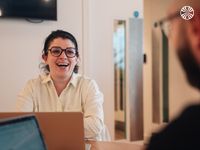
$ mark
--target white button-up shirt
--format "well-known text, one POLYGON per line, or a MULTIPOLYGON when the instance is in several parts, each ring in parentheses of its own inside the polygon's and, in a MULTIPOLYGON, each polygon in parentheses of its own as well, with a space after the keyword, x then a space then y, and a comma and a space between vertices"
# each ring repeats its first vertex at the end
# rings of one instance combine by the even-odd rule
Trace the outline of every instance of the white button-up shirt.
POLYGON ((90 79, 74 73, 69 83, 59 96, 58 96, 54 85, 50 75, 45 76, 41 75, 36 79, 29 80, 24 89, 18 95, 16 107, 16 111, 25 112, 57 112, 78 111, 83 112, 84 116, 84 120, 85 138, 93 139, 97 140, 101 140, 100 133, 103 129, 104 125, 103 120, 104 120, 103 107, 103 94, 99 90, 97 85, 95 81, 90 79))

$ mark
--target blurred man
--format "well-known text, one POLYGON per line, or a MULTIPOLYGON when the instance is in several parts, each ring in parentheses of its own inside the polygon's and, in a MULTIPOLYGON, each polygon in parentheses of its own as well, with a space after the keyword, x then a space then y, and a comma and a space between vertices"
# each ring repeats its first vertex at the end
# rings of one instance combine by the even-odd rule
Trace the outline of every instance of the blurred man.
MULTIPOLYGON (((169 40, 172 41, 173 45, 176 50, 178 57, 185 72, 188 80, 191 85, 199 90, 200 90, 200 0, 174 0, 174 2, 171 6, 169 10, 168 17, 158 22, 161 26, 168 22, 169 24, 169 40), (194 15, 192 19, 186 20, 183 19, 180 14, 180 9, 185 6, 191 6, 194 11, 194 15)), ((168 126, 158 133, 152 136, 147 147, 147 150, 187 150, 200 149, 200 105, 193 105, 186 108, 179 117, 178 117, 170 123, 169 122, 168 126)), ((186 15, 187 15, 193 12, 188 11, 186 15)))

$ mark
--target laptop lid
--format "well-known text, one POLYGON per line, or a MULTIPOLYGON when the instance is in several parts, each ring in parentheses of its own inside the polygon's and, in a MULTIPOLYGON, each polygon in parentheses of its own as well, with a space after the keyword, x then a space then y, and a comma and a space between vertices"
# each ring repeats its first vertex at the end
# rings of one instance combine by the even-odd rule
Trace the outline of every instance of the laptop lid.
POLYGON ((27 116, 21 116, 13 118, 7 119, 1 119, 0 122, 0 149, 7 150, 46 150, 46 147, 44 142, 35 116, 31 115, 27 116))
MULTIPOLYGON (((83 114, 80 112, 36 112, 38 113, 34 113, 38 121, 44 140, 47 146, 48 150, 84 150, 85 148, 84 133, 83 118, 83 114)), ((32 113, 26 113, 28 112, 22 113, 11 112, 7 113, 0 113, 0 118, 10 117, 30 114, 34 114, 32 113)))

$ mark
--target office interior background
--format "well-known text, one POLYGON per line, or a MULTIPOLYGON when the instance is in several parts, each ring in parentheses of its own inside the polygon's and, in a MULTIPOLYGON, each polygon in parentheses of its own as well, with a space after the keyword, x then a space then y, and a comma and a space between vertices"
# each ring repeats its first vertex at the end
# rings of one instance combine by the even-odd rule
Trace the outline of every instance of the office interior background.
MULTIPOLYGON (((110 132, 112 139, 116 139, 115 134, 116 113, 115 112, 115 82, 113 44, 114 23, 117 19, 125 21, 125 80, 125 111, 124 115, 125 125, 124 123, 125 130, 124 139, 131 140, 137 140, 148 139, 152 132, 164 124, 163 122, 162 97, 163 93, 162 88, 163 87, 162 68, 162 53, 158 53, 157 64, 160 64, 157 71, 156 82, 154 77, 153 60, 153 54, 155 50, 161 48, 163 43, 159 40, 162 36, 159 30, 154 28, 153 23, 163 17, 166 9, 171 0, 150 0, 142 0, 140 1, 134 0, 62 0, 57 0, 57 21, 44 21, 40 23, 31 23, 25 20, 11 19, 0 19, 0 53, 0 66, 1 70, 0 79, 0 111, 5 112, 14 111, 14 107, 17 94, 24 86, 29 79, 37 77, 40 72, 39 65, 42 60, 41 57, 44 40, 49 33, 54 30, 61 29, 71 32, 78 39, 80 54, 80 73, 95 79, 104 95, 104 104, 105 122, 110 132), (142 113, 136 109, 132 109, 132 106, 137 105, 137 101, 131 100, 130 93, 133 89, 139 92, 136 87, 130 89, 132 77, 129 67, 137 58, 127 56, 132 45, 131 40, 137 41, 137 35, 132 37, 133 31, 131 22, 136 22, 141 19, 143 25, 140 43, 142 43, 140 50, 141 58, 146 54, 146 62, 142 64, 142 72, 141 76, 142 82, 142 96, 140 100, 141 109, 142 113), (137 138, 132 138, 138 127, 133 128, 135 123, 131 117, 138 117, 133 114, 139 114, 142 125, 142 137, 137 138), (154 97, 153 92, 154 82, 160 87, 157 94, 159 97, 157 102, 159 115, 153 119, 154 114, 153 107, 154 97), (140 14, 137 18, 133 15, 136 11, 140 14)), ((167 82, 168 89, 167 93, 168 101, 168 120, 172 119, 189 103, 196 102, 191 100, 199 96, 199 93, 193 89, 188 85, 183 72, 175 55, 172 47, 169 42, 168 65, 168 78, 167 82)))

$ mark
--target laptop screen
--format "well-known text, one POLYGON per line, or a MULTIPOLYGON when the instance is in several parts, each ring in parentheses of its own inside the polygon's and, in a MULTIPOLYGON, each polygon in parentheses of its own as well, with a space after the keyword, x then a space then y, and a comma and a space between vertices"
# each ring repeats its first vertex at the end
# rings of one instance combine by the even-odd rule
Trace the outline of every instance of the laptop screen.
POLYGON ((1 119, 0 122, 0 144, 2 149, 7 150, 46 150, 46 147, 44 142, 35 116, 31 115, 32 116, 28 115, 30 116, 17 117, 10 119, 1 119))

